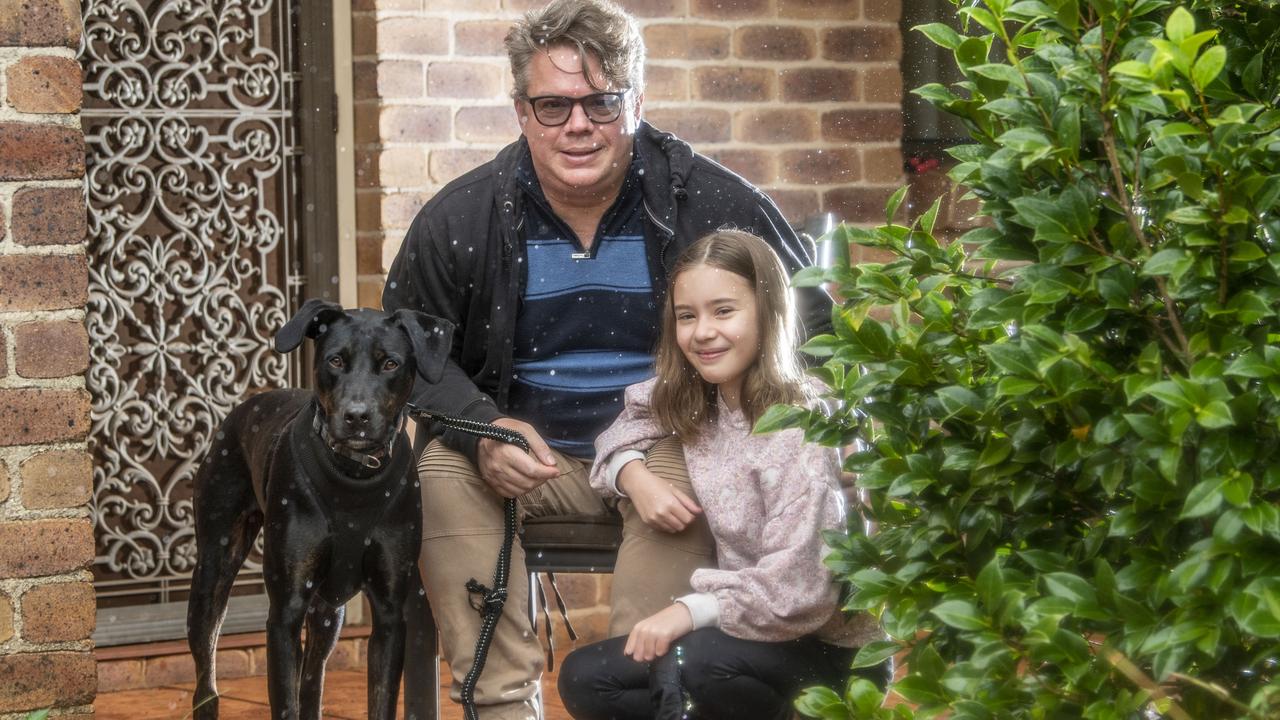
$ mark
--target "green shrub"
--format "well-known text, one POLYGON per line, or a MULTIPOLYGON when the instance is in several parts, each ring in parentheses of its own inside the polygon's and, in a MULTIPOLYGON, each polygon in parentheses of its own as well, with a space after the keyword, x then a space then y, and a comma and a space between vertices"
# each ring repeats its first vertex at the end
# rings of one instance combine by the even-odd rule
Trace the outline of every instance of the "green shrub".
POLYGON ((934 237, 937 203, 909 227, 892 222, 902 193, 889 202, 887 225, 871 230, 841 226, 830 239, 890 251, 892 262, 802 271, 798 284, 836 283, 844 302, 835 309, 834 334, 813 339, 805 349, 826 361, 817 371, 841 406, 833 416, 775 407, 758 429, 798 425, 824 444, 864 443, 845 468, 858 474, 878 533, 834 540, 833 567, 853 588, 847 608, 877 612, 891 640, 864 648, 855 664, 866 665, 903 651, 908 672, 891 689, 911 704, 883 710, 879 691, 855 679, 847 689, 813 689, 797 703, 804 714, 824 718, 935 717, 948 710, 951 718, 1280 718, 1280 514, 1280 145, 1280 4, 1272 1, 1175 3, 1164 0, 957 1, 968 36, 938 24, 916 28, 953 52, 966 80, 955 87, 925 86, 915 92, 966 121, 974 142, 951 150, 958 163, 950 175, 980 199, 988 224, 947 245, 934 237))

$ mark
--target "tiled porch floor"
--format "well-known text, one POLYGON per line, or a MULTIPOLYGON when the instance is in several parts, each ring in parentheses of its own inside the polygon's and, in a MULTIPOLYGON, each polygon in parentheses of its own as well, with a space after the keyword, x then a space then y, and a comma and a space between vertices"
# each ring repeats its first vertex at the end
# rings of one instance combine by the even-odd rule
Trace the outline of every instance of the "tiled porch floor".
MULTIPOLYGON (((167 687, 106 693, 99 695, 95 703, 95 713, 98 720, 181 720, 189 715, 194 684, 181 684, 167 687)), ((330 671, 326 677, 324 715, 325 720, 364 720, 366 716, 366 680, 364 671, 330 671)), ((259 676, 220 681, 220 720, 261 720, 270 716, 265 678, 259 676)), ((543 682, 547 720, 570 720, 555 691, 556 673, 547 673, 543 682)), ((449 701, 446 686, 441 689, 441 720, 462 720, 461 706, 449 701)), ((557 668, 564 653, 557 653, 557 668)), ((442 667, 442 677, 447 677, 447 668, 442 667)))

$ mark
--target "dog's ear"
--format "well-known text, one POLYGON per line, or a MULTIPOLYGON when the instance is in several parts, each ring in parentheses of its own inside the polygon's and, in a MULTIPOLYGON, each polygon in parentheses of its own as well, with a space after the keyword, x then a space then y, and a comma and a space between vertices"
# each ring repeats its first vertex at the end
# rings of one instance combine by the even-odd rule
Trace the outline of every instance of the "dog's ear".
POLYGON ((439 382, 443 374, 445 364, 449 357, 455 325, 449 321, 415 310, 400 309, 393 313, 392 318, 407 334, 412 344, 418 372, 429 382, 433 384, 439 382))
POLYGON ((340 305, 319 299, 311 299, 306 301, 293 317, 274 336, 274 345, 277 352, 286 353, 296 349, 301 343, 304 337, 314 338, 323 333, 326 326, 345 312, 340 305))

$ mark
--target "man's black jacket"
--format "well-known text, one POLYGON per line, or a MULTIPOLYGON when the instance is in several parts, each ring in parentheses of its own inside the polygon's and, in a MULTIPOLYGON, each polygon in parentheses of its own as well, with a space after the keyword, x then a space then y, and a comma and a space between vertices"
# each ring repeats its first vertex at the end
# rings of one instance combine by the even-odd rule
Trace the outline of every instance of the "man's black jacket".
MULTIPOLYGON (((419 376, 413 402, 432 410, 487 422, 503 416, 513 375, 513 345, 518 311, 524 284, 523 192, 518 185, 515 169, 528 149, 523 136, 490 161, 449 183, 419 211, 390 269, 383 297, 384 310, 415 309, 449 320, 458 327, 443 380, 432 386, 419 376)), ((813 262, 812 249, 795 234, 771 199, 740 177, 693 150, 676 137, 642 122, 634 138, 642 164, 641 185, 652 286, 659 295, 667 287, 667 273, 683 248, 712 231, 730 227, 755 233, 770 242, 791 273, 813 262)), ((796 295, 806 336, 830 330, 831 302, 820 290, 804 289, 796 295)), ((475 460, 476 438, 446 430, 443 441, 475 460)))

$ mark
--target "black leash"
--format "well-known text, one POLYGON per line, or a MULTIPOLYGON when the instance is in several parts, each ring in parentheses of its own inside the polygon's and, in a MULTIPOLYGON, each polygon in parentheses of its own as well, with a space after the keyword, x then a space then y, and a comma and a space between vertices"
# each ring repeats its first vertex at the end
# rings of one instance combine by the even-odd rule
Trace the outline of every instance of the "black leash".
MULTIPOLYGON (((506 498, 504 502, 504 536, 497 560, 491 587, 487 587, 471 577, 466 584, 467 592, 480 597, 479 603, 472 603, 483 619, 477 641, 474 661, 461 686, 461 698, 466 720, 479 720, 474 702, 474 690, 484 666, 496 626, 506 602, 511 553, 516 529, 516 502, 514 498, 506 498)), ((531 449, 523 435, 512 430, 491 424, 446 415, 421 408, 410 403, 405 406, 411 416, 423 418, 455 430, 516 445, 527 452, 531 449)))

